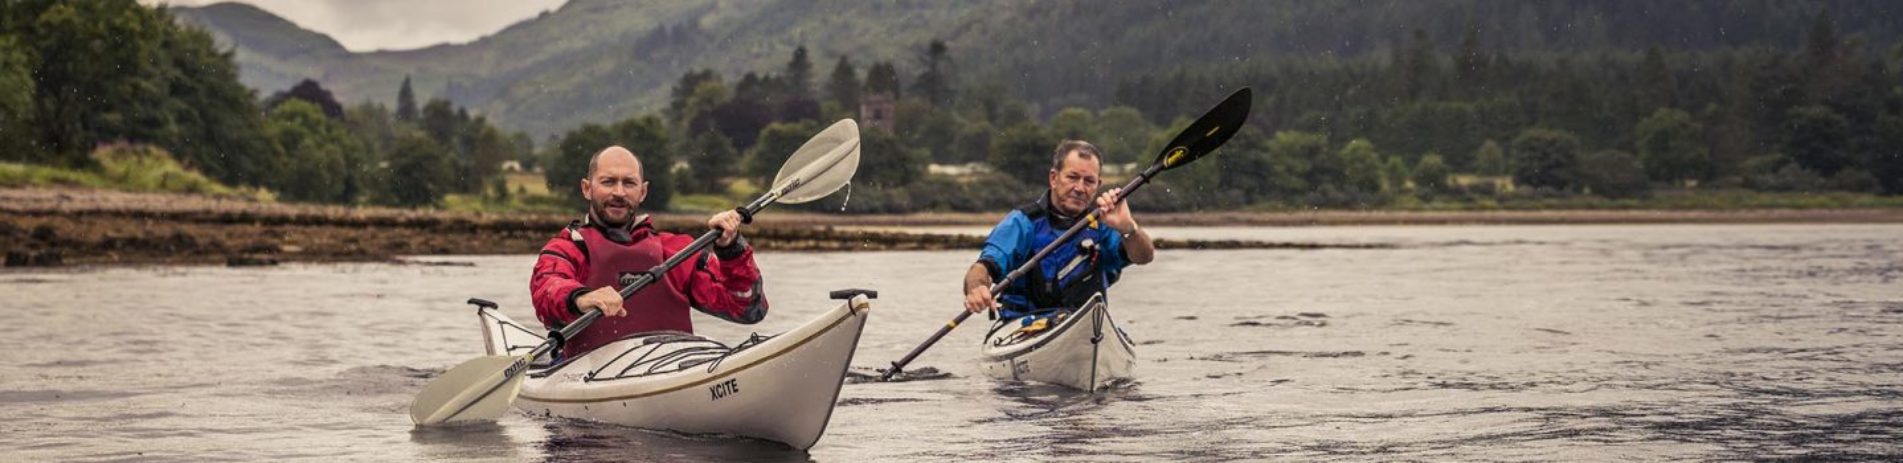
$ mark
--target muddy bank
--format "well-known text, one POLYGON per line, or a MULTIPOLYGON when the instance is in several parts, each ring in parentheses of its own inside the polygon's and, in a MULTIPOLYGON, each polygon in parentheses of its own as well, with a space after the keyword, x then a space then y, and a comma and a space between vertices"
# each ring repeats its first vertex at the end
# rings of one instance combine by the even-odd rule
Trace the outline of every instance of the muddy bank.
MULTIPOLYGON (((294 261, 378 261, 406 255, 531 254, 574 217, 548 214, 482 214, 399 209, 277 204, 192 196, 80 190, 0 189, 0 241, 9 266, 52 266, 82 264, 195 264, 266 265, 294 261)), ((763 214, 746 234, 758 249, 776 251, 829 251, 974 249, 982 245, 980 237, 850 229, 846 226, 988 224, 998 219, 974 214, 862 217, 796 213, 763 214)), ((1345 246, 1229 240, 1197 241, 1162 240, 1158 246, 1167 249, 1317 248, 1345 246)), ((655 216, 656 225, 668 231, 695 233, 703 229, 703 215, 666 214, 655 216)))

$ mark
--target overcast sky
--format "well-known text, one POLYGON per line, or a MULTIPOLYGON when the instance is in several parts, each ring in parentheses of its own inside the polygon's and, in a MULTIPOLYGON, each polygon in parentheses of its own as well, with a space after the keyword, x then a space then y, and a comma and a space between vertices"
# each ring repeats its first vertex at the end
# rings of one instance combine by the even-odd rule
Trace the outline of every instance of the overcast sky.
MULTIPOLYGON (((281 16, 305 28, 329 35, 351 51, 396 50, 420 48, 436 44, 468 42, 500 30, 509 25, 558 7, 567 0, 240 0, 281 16)), ((140 0, 148 4, 163 3, 184 6, 200 6, 228 0, 140 0)))

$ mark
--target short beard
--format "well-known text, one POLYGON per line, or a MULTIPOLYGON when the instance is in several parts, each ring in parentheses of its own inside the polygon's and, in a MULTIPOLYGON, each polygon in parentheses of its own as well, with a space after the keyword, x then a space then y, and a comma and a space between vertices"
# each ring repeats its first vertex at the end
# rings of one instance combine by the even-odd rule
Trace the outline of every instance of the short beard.
POLYGON ((627 207, 629 208, 628 216, 617 222, 606 213, 607 202, 597 203, 591 202, 590 211, 592 216, 603 225, 614 228, 624 228, 630 225, 636 215, 632 206, 627 207))

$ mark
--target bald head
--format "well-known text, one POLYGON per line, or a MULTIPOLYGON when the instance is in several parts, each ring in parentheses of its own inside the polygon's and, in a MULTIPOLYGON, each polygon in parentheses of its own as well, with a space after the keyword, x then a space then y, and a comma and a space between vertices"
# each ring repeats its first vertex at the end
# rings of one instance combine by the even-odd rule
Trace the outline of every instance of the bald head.
POLYGON ((589 178, 593 178, 605 162, 612 166, 624 166, 631 165, 637 178, 644 178, 643 168, 637 157, 629 150, 620 146, 610 146, 591 157, 587 174, 589 178))
POLYGON ((588 174, 580 183, 582 196, 589 201, 592 215, 606 225, 623 226, 629 225, 635 216, 635 209, 645 199, 648 184, 643 177, 642 166, 634 153, 620 146, 611 146, 595 154, 590 161, 588 174))

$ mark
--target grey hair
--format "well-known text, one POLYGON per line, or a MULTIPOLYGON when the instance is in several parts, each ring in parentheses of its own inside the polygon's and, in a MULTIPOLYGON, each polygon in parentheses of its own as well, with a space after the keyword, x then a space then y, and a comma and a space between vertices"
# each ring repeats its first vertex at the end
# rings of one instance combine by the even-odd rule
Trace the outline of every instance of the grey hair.
POLYGON ((1087 159, 1096 160, 1101 168, 1102 160, 1102 154, 1099 148, 1089 142, 1081 140, 1068 139, 1062 141, 1053 152, 1051 171, 1060 171, 1064 161, 1068 158, 1070 153, 1075 151, 1087 159))

